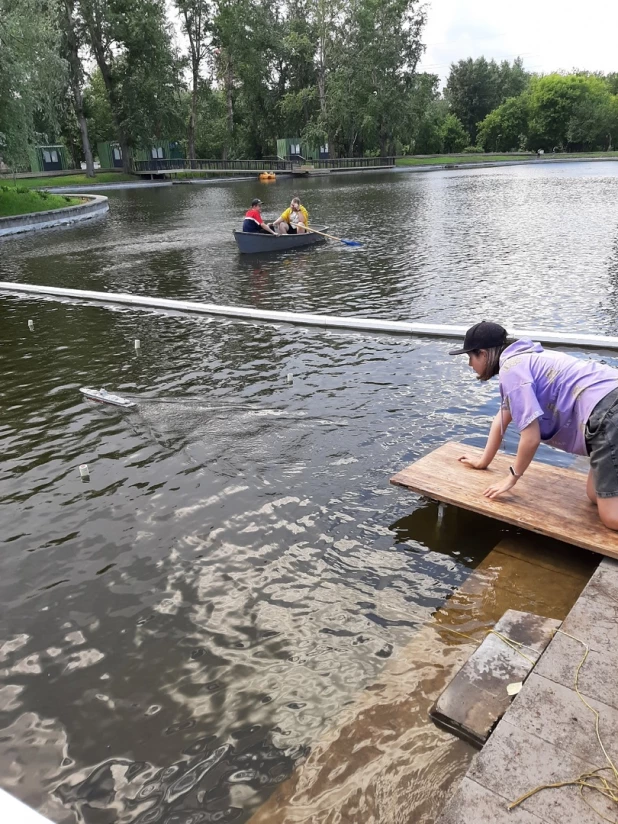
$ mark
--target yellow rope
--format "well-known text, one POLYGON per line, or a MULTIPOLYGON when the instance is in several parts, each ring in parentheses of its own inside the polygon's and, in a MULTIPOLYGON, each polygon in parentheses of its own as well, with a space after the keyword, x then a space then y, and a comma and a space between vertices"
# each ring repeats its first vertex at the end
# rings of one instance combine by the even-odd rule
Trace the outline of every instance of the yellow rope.
POLYGON ((595 731, 597 739, 608 765, 589 772, 586 772, 571 780, 540 785, 526 793, 515 801, 508 805, 509 810, 513 809, 538 792, 544 789, 559 788, 566 786, 579 786, 581 796, 587 805, 604 820, 612 824, 617 824, 615 820, 606 817, 589 802, 584 793, 585 788, 597 792, 615 804, 618 804, 618 771, 603 743, 600 732, 600 713, 589 704, 579 690, 579 675, 589 653, 589 646, 580 639, 562 630, 556 630, 562 634, 581 644, 584 648, 584 654, 576 669, 574 683, 574 690, 582 702, 595 716, 595 731), (612 774, 607 778, 600 774, 608 771, 612 774))
MULTIPOLYGON (((493 634, 501 640, 508 646, 525 659, 534 667, 537 662, 520 651, 523 649, 530 649, 520 642, 514 640, 492 628, 484 630, 486 635, 493 634)), ((482 642, 475 638, 450 627, 434 623, 430 625, 437 630, 443 630, 457 635, 473 642, 479 646, 482 642)))

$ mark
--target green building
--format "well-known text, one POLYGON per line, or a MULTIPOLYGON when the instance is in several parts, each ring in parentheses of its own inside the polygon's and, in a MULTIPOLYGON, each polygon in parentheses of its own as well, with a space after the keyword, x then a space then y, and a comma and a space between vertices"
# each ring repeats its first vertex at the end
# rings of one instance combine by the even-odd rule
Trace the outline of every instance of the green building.
POLYGON ((285 138, 277 139, 277 155, 282 158, 288 160, 307 160, 328 159, 328 144, 319 147, 310 145, 299 137, 285 138))
MULTIPOLYGON (((137 161, 173 159, 183 159, 185 155, 180 141, 160 140, 147 147, 135 148, 131 150, 131 159, 137 161)), ((122 150, 118 142, 107 141, 97 143, 97 148, 101 169, 123 168, 122 150)))
POLYGON ((185 156, 183 148, 180 141, 160 140, 147 147, 134 149, 132 153, 133 159, 137 161, 157 160, 166 159, 183 159, 185 156))
POLYGON ((29 148, 30 166, 32 172, 60 171, 72 168, 72 164, 65 146, 61 144, 55 144, 51 145, 40 145, 29 148))
POLYGON ((122 150, 117 142, 106 141, 97 143, 97 152, 99 159, 101 169, 112 169, 117 168, 122 169, 123 165, 122 150))

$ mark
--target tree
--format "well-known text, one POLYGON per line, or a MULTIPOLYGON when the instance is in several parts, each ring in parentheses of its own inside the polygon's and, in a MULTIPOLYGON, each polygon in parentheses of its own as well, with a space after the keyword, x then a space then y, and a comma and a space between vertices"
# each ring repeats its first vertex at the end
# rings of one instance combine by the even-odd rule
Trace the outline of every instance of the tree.
POLYGON ((64 105, 67 71, 67 63, 60 57, 59 34, 55 24, 56 9, 53 3, 43 6, 35 0, 0 0, 0 154, 6 163, 15 167, 28 165, 28 144, 35 141, 37 131, 42 128, 54 133, 58 128, 60 114, 64 105))
MULTIPOLYGON (((405 140, 410 130, 416 86, 416 67, 422 53, 421 32, 426 20, 424 7, 419 6, 417 0, 357 0, 349 8, 349 15, 344 26, 346 36, 340 48, 340 67, 335 67, 331 73, 329 88, 341 87, 341 77, 345 81, 339 91, 337 107, 333 113, 339 121, 343 111, 355 122, 364 142, 377 145, 382 156, 395 154, 397 144, 405 140)), ((335 123, 331 122, 330 131, 335 133, 335 123)))
POLYGON ((609 90, 612 95, 618 95, 618 71, 613 73, 609 73, 605 78, 608 85, 609 90))
POLYGON ((517 57, 511 66, 507 60, 499 64, 498 73, 499 101, 501 103, 512 97, 516 97, 523 93, 528 87, 530 82, 531 76, 523 67, 523 58, 517 57))
POLYGON ((522 95, 507 99, 503 104, 490 113, 478 124, 477 143, 487 151, 505 152, 521 149, 525 144, 528 131, 529 109, 528 95, 522 95))
POLYGON ((215 0, 213 24, 213 40, 216 76, 225 96, 226 110, 226 139, 223 151, 224 160, 229 158, 233 152, 243 154, 248 153, 260 155, 266 151, 273 152, 274 146, 273 122, 278 118, 277 100, 274 91, 275 53, 280 27, 270 5, 254 0, 215 0))
POLYGON ((553 74, 535 78, 531 81, 530 94, 529 142, 533 149, 543 148, 544 150, 563 149, 569 144, 570 129, 574 116, 581 107, 589 89, 589 79, 581 75, 570 75, 553 74))
POLYGON ((78 0, 81 20, 86 40, 96 61, 107 93, 117 139, 122 149, 124 171, 130 172, 130 147, 145 143, 163 134, 178 129, 182 118, 179 73, 180 65, 172 50, 163 0, 78 0))
POLYGON ((308 19, 303 1, 289 0, 279 27, 278 47, 275 54, 274 65, 277 81, 276 89, 278 110, 281 117, 281 134, 289 136, 299 136, 307 124, 315 118, 318 110, 317 82, 314 61, 316 38, 313 25, 308 19))
POLYGON ((106 89, 100 70, 96 68, 92 73, 88 84, 84 89, 84 107, 88 125, 89 134, 94 146, 99 142, 112 141, 117 140, 117 132, 106 89))
POLYGON ((610 93, 610 87, 605 79, 594 75, 585 76, 585 86, 579 98, 574 104, 571 112, 566 135, 568 144, 572 147, 577 146, 583 149, 593 149, 598 147, 611 149, 613 138, 617 133, 618 122, 616 117, 618 98, 610 93))
POLYGON ((416 137, 414 144, 414 152, 418 154, 441 154, 443 151, 444 123, 449 114, 448 107, 448 103, 442 99, 438 99, 430 102, 418 126, 416 137))
POLYGON ((194 161, 196 157, 195 150, 196 126, 202 67, 208 52, 208 43, 211 38, 210 0, 174 0, 181 18, 182 28, 189 42, 189 56, 191 71, 191 98, 187 134, 187 142, 188 158, 194 161))
POLYGON ((206 158, 222 157, 227 137, 226 120, 226 107, 224 93, 220 90, 214 90, 206 85, 199 98, 196 126, 196 151, 199 157, 206 158))
POLYGON ((462 151, 465 147, 469 145, 470 140, 469 136, 460 120, 454 114, 448 114, 445 119, 442 125, 442 150, 447 153, 456 153, 462 151))
POLYGON ((469 58, 452 65, 445 89, 445 96, 449 103, 452 112, 461 122, 470 135, 472 142, 476 142, 476 124, 480 121, 500 103, 499 83, 497 66, 494 61, 489 62, 482 56, 476 60, 469 58))
POLYGON ((317 103, 317 110, 305 125, 302 135, 310 143, 316 145, 328 144, 328 157, 334 156, 333 148, 335 140, 334 122, 336 115, 330 95, 332 74, 337 67, 341 58, 342 43, 344 35, 344 0, 304 0, 304 10, 312 39, 313 53, 313 70, 315 86, 313 97, 317 103))
POLYGON ((83 151, 85 159, 87 177, 95 178, 94 167, 82 92, 83 76, 83 70, 79 54, 80 44, 75 17, 75 5, 74 0, 61 0, 61 6, 59 11, 60 25, 63 36, 63 45, 67 55, 69 69, 68 73, 74 111, 79 126, 83 151))
POLYGON ((488 114, 509 97, 519 94, 526 88, 529 77, 523 68, 523 61, 518 57, 511 66, 506 60, 499 66, 494 60, 488 61, 483 57, 474 60, 470 58, 452 64, 446 86, 445 95, 450 104, 451 110, 461 121, 475 144, 477 126, 488 114))

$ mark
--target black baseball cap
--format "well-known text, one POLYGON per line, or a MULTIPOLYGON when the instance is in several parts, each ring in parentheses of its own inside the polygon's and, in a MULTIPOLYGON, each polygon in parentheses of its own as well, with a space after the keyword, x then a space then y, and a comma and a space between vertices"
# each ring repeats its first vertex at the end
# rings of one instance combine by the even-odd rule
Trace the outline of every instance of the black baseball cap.
POLYGON ((507 333, 506 329, 497 323, 482 321, 469 328, 465 335, 463 347, 449 352, 450 355, 456 355, 469 353, 475 350, 484 349, 488 349, 504 345, 507 339, 507 333))
POLYGON ((262 204, 262 203, 261 199, 257 198, 254 198, 251 203, 251 207, 255 207, 262 204))

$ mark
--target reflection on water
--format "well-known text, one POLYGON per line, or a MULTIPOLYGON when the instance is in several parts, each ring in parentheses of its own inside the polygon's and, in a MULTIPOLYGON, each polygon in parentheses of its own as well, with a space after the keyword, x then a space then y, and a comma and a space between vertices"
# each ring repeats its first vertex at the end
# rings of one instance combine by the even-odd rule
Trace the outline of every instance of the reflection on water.
MULTIPOLYGON (((0 597, 3 605, 0 639, 0 759, 5 787, 62 823, 245 821, 311 754, 329 726, 400 657, 423 625, 510 529, 448 508, 443 510, 387 485, 391 473, 450 437, 480 443, 497 403, 497 388, 479 386, 440 342, 368 336, 89 307, 3 297, 1 335, 0 597), (135 412, 90 405, 79 395, 79 386, 103 386, 140 398, 135 412), (78 477, 81 462, 90 465, 90 482, 78 477)), ((106 220, 2 243, 0 278, 303 310, 465 322, 484 313, 511 321, 614 331, 616 227, 606 220, 618 178, 609 163, 558 175, 540 168, 414 176, 394 174, 277 183, 262 194, 272 211, 297 187, 315 218, 367 243, 360 251, 330 244, 258 261, 237 256, 230 232, 258 183, 110 193, 111 211, 106 220), (410 232, 389 232, 393 214, 408 216, 410 232)))

